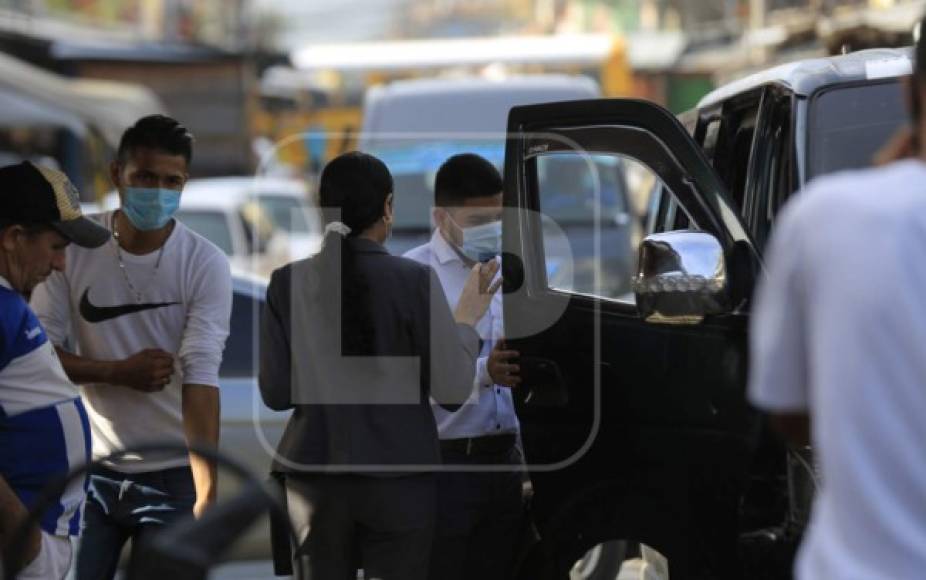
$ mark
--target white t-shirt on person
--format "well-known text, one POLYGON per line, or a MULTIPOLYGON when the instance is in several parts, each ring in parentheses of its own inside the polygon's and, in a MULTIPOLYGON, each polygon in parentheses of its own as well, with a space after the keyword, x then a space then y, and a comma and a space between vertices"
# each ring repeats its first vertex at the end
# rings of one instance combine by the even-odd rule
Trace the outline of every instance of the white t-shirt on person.
POLYGON ((768 255, 767 275, 758 289, 752 325, 752 367, 749 394, 755 405, 772 412, 809 411, 812 418, 812 442, 820 464, 822 482, 795 569, 800 580, 862 580, 922 578, 926 570, 926 258, 926 163, 910 160, 879 169, 841 173, 816 181, 788 205, 777 220, 768 255))
MULTIPOLYGON (((94 360, 122 360, 144 349, 159 348, 175 356, 175 371, 170 383, 160 392, 146 393, 122 386, 87 384, 81 389, 92 427, 94 460, 116 451, 153 443, 186 444, 182 418, 182 384, 218 385, 218 372, 229 327, 232 298, 230 268, 227 258, 217 247, 176 220, 174 228, 161 250, 139 256, 121 250, 123 273, 114 239, 97 249, 85 249, 72 244, 67 249, 65 272, 56 272, 34 290, 31 303, 52 342, 94 360), (141 293, 140 301, 131 287, 141 293)), ((187 455, 160 456, 148 454, 130 457, 118 467, 123 472, 154 471, 188 464, 187 455)), ((92 217, 111 229, 112 211, 92 217)))

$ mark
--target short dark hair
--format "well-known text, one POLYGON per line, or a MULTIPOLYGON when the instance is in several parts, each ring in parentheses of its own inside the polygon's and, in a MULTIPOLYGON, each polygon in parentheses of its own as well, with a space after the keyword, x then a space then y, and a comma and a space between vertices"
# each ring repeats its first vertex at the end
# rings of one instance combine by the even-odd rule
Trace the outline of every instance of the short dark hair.
POLYGON ((491 162, 480 156, 469 152, 452 156, 443 163, 436 174, 435 185, 435 205, 439 207, 451 207, 461 205, 466 200, 471 198, 493 196, 502 191, 503 187, 503 181, 499 172, 491 162))
POLYGON ((144 117, 140 119, 123 133, 117 150, 116 159, 118 163, 125 163, 129 155, 137 149, 142 148, 157 150, 173 155, 182 155, 188 166, 192 159, 192 151, 194 139, 189 130, 173 118, 159 114, 144 117))

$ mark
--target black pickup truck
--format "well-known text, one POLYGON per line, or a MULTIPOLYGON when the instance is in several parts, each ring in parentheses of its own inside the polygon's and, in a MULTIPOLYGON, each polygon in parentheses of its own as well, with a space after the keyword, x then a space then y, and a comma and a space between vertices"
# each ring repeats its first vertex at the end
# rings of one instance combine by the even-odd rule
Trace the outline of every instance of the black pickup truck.
MULTIPOLYGON (((807 511, 789 487, 786 451, 746 400, 748 324, 752 293, 762 266, 762 251, 780 208, 806 181, 829 172, 868 165, 877 149, 906 121, 901 78, 911 72, 910 50, 886 48, 784 65, 722 87, 704 98, 697 108, 677 118, 653 103, 625 99, 577 101, 518 107, 510 112, 505 160, 504 297, 506 336, 520 353, 525 385, 515 391, 533 490, 532 513, 540 539, 521 562, 520 579, 614 578, 622 560, 643 553, 635 565, 650 565, 652 575, 667 563, 672 580, 788 578, 798 529, 794 514, 807 511), (548 273, 575 258, 568 227, 560 227, 542 175, 552 158, 586 158, 590 179, 576 179, 576 187, 587 187, 604 158, 621 167, 636 204, 635 274, 631 293, 619 294, 559 275, 554 285, 548 273), (665 560, 660 563, 645 557, 656 550, 665 560)), ((586 204, 587 217, 607 227, 614 218, 599 204, 586 204)), ((605 274, 610 266, 602 259, 597 267, 605 274)))

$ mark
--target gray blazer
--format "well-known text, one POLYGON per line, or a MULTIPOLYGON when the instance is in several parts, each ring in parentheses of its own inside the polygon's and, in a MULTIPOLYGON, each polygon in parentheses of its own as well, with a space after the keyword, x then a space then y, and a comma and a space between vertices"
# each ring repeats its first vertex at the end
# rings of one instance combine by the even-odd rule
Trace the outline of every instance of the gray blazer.
POLYGON ((310 299, 313 284, 338 282, 320 279, 316 257, 289 264, 272 273, 261 328, 259 385, 264 402, 274 410, 295 409, 281 440, 272 469, 278 472, 364 472, 374 475, 395 475, 441 463, 437 431, 428 396, 452 411, 470 396, 481 339, 472 327, 455 323, 438 279, 428 266, 390 254, 380 245, 365 239, 347 239, 355 251, 356 265, 368 282, 374 339, 373 347, 379 358, 344 358, 340 356, 340 333, 322 322, 318 303, 310 299))

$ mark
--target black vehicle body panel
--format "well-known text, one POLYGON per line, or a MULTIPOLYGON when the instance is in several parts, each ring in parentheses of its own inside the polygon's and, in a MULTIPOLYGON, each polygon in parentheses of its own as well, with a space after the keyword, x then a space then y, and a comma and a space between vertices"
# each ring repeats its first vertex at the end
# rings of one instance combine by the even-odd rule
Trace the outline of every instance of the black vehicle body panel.
MULTIPOLYGON (((562 405, 538 406, 518 396, 524 445, 537 493, 534 509, 547 540, 559 546, 552 567, 560 574, 587 549, 588 531, 558 520, 567 513, 571 523, 602 517, 601 534, 618 534, 650 544, 669 556, 678 577, 701 570, 721 572, 728 564, 713 556, 736 548, 737 504, 756 433, 755 415, 748 410, 739 388, 745 380, 745 320, 737 314, 712 319, 699 326, 682 329, 651 325, 638 318, 634 305, 573 294, 563 316, 547 330, 511 343, 524 356, 541 356, 558 368, 568 395, 562 405), (545 490, 570 488, 570 507, 563 508, 560 493, 546 494, 545 490)), ((660 137, 668 155, 682 167, 690 195, 686 200, 702 227, 720 238, 731 257, 738 253, 757 261, 750 239, 703 155, 674 116, 647 102, 598 100, 513 108, 508 133, 522 138, 510 139, 506 157, 506 206, 541 211, 535 191, 531 191, 530 160, 520 163, 534 146, 549 152, 559 134, 593 151, 622 151, 599 121, 606 118, 609 125, 633 125, 660 137)), ((564 297, 546 287, 529 216, 521 220, 509 219, 505 226, 505 248, 522 259, 505 261, 505 280, 523 280, 527 287, 518 300, 506 299, 506 328, 519 327, 518 319, 549 308, 564 297)), ((633 156, 648 154, 642 147, 633 156)))
POLYGON ((909 50, 876 50, 775 69, 714 92, 680 120, 653 104, 623 99, 555 103, 511 109, 505 163, 505 208, 504 238, 505 328, 518 328, 519 320, 567 304, 555 325, 531 335, 508 338, 511 347, 550 370, 542 382, 546 396, 533 396, 530 384, 514 391, 534 493, 532 511, 541 539, 521 571, 521 579, 566 579, 570 565, 596 544, 617 538, 646 543, 668 556, 672 578, 788 578, 800 529, 788 537, 756 533, 746 543, 747 532, 783 523, 787 506, 784 445, 770 433, 762 417, 746 403, 748 320, 751 296, 761 268, 761 254, 776 215, 789 196, 807 181, 808 107, 816 92, 847 83, 886 81, 866 78, 866 63, 909 55, 909 50), (562 135, 594 151, 629 151, 628 140, 616 139, 606 128, 620 124, 657 136, 670 154, 652 166, 657 172, 667 158, 683 168, 672 189, 701 230, 715 235, 723 247, 734 300, 732 312, 689 326, 658 325, 642 320, 633 304, 552 290, 544 279, 542 230, 525 210, 541 210, 532 177, 532 158, 562 135), (710 124, 749 106, 754 112, 744 156, 735 133, 724 135, 710 124))

